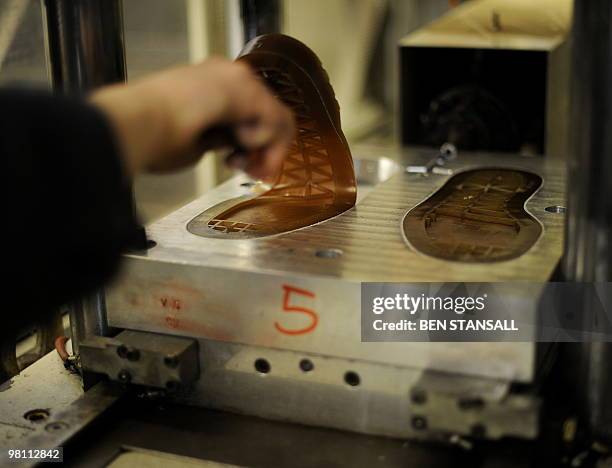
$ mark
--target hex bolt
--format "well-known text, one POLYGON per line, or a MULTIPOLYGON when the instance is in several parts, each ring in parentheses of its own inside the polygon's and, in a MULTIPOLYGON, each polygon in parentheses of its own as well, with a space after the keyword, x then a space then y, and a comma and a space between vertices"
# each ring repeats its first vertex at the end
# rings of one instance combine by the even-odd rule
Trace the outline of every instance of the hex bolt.
POLYGON ((421 430, 425 430, 427 427, 427 421, 425 417, 421 416, 413 416, 411 421, 412 427, 416 430, 420 431, 421 430))
POLYGON ((123 383, 128 383, 131 381, 132 377, 128 370, 123 369, 125 370, 121 370, 118 374, 118 380, 123 383))
POLYGON ((173 369, 178 367, 179 363, 178 357, 169 355, 164 357, 164 364, 168 367, 173 369))

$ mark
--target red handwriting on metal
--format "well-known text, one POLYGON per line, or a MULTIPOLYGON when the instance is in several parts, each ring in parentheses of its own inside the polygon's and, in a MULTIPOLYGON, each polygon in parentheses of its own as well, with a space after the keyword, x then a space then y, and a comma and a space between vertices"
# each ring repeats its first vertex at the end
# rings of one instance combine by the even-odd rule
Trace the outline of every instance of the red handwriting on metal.
POLYGON ((183 305, 181 300, 177 298, 173 297, 162 296, 159 300, 163 308, 177 310, 175 311, 179 311, 182 309, 183 305))
POLYGON ((318 323, 318 315, 314 310, 299 306, 291 305, 291 295, 297 295, 314 299, 315 295, 313 292, 288 285, 282 285, 283 293, 283 301, 282 306, 283 312, 290 313, 298 313, 306 315, 309 319, 309 323, 306 327, 297 329, 289 329, 284 327, 277 322, 274 323, 275 328, 281 333, 291 335, 298 335, 310 333, 315 329, 318 323))
POLYGON ((183 304, 181 300, 175 297, 163 296, 159 298, 159 302, 162 308, 170 311, 165 317, 165 321, 167 326, 174 329, 178 328, 180 324, 180 320, 176 317, 176 313, 180 311, 183 307, 183 304))
POLYGON ((175 329, 179 327, 180 322, 179 319, 173 316, 169 315, 168 314, 165 318, 165 321, 168 327, 171 328, 175 329))

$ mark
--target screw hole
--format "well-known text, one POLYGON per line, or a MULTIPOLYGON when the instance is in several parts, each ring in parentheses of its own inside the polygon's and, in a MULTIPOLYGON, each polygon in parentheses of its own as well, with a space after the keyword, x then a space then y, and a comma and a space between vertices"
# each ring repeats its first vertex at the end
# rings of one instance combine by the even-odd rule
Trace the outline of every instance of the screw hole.
POLYGON ((313 370, 314 368, 314 364, 308 359, 302 359, 299 364, 300 369, 304 372, 309 372, 313 370))
POLYGON ((26 412, 23 416, 25 419, 31 422, 36 422, 34 423, 40 422, 48 418, 50 415, 49 411, 45 409, 34 409, 26 412))
POLYGON ((254 186, 255 186, 255 182, 245 182, 240 184, 241 187, 250 188, 254 186))
POLYGON ((425 417, 419 416, 414 416, 411 421, 412 427, 416 430, 425 430, 427 427, 427 421, 425 417))
POLYGON ((180 385, 181 384, 177 381, 173 380, 170 380, 166 382, 166 390, 171 393, 175 392, 179 389, 180 385))
POLYGON ((129 349, 126 356, 128 360, 134 362, 139 360, 140 358, 140 351, 136 349, 129 349))
POLYGON ((351 386, 358 386, 360 383, 360 378, 358 374, 356 372, 352 371, 347 371, 344 376, 344 379, 345 383, 351 386))
POLYGON ((127 358, 128 352, 128 348, 124 345, 120 345, 117 349, 116 351, 118 356, 123 359, 127 358))
POLYGON ((343 255, 343 251, 339 249, 331 248, 329 249, 322 249, 315 251, 315 255, 320 258, 337 258, 343 255))
POLYGON ((270 364, 267 360, 262 358, 257 358, 254 364, 255 368, 259 373, 266 374, 270 372, 271 368, 270 364))
POLYGON ((62 421, 56 421, 58 422, 53 422, 48 424, 45 426, 45 430, 49 432, 54 432, 59 431, 65 429, 66 429, 70 426, 68 424, 62 421))
POLYGON ((442 144, 439 150, 440 155, 443 159, 444 161, 448 161, 452 160, 456 158, 458 153, 456 146, 451 143, 446 143, 442 144))
POLYGON ((564 206, 558 205, 553 205, 545 208, 545 211, 550 212, 548 213, 562 214, 566 212, 566 208, 564 206))
POLYGON ((164 357, 164 364, 168 367, 173 369, 178 367, 179 363, 178 357, 169 355, 164 357))
POLYGON ((148 239, 147 238, 146 247, 148 249, 149 249, 153 248, 157 246, 157 244, 154 240, 148 239))
POLYGON ((421 405, 426 403, 427 401, 427 395, 425 391, 421 389, 415 388, 411 393, 411 400, 414 404, 421 405))

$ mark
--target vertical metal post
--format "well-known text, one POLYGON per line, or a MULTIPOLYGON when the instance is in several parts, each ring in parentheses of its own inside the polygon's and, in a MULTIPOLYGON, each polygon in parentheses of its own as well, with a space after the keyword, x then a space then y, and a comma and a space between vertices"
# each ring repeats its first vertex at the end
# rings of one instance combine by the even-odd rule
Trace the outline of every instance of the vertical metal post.
MULTIPOLYGON (((48 67, 53 88, 57 91, 68 93, 84 93, 103 85, 127 81, 121 0, 43 0, 46 35, 48 67)), ((70 309, 70 319, 73 350, 77 354, 80 341, 87 335, 107 335, 109 331, 106 316, 103 290, 93 295, 75 302, 70 309)))
POLYGON ((255 37, 263 34, 278 33, 281 31, 281 9, 279 0, 240 0, 240 11, 243 24, 244 42, 246 43, 255 37))
MULTIPOLYGON (((566 247, 563 269, 566 280, 578 282, 604 282, 612 280, 612 78, 612 3, 607 0, 575 0, 574 5, 571 130, 571 149, 568 164, 568 206, 566 232, 566 247)), ((612 343, 592 342, 569 348, 575 359, 574 373, 581 376, 578 381, 574 375, 575 390, 582 404, 584 414, 596 436, 612 439, 612 343)), ((585 293, 582 299, 583 316, 590 317, 594 298, 585 293)))
POLYGON ((125 81, 127 77, 126 68, 121 0, 44 0, 48 59, 51 78, 54 89, 61 90, 66 92, 87 91, 106 84, 125 81))

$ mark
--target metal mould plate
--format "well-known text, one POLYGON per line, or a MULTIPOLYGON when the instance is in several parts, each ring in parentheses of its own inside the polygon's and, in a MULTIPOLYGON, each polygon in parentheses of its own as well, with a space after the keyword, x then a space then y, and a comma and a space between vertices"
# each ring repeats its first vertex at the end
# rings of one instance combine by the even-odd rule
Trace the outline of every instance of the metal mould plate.
POLYGON ((544 226, 544 236, 524 255, 514 260, 485 265, 465 264, 430 258, 406 247, 402 239, 400 225, 405 213, 436 191, 448 180, 450 176, 433 175, 426 177, 416 174, 397 173, 373 189, 367 186, 365 198, 359 194, 364 184, 358 186, 358 203, 354 208, 330 220, 288 233, 259 239, 241 240, 203 238, 189 233, 185 228, 186 224, 200 213, 220 202, 247 193, 250 189, 240 185, 248 182, 247 177, 237 176, 189 204, 148 227, 148 235, 159 244, 142 257, 151 260, 248 271, 264 271, 278 274, 311 275, 340 278, 352 281, 440 282, 447 281, 544 281, 549 278, 562 253, 563 233, 563 216, 544 211, 547 206, 564 205, 564 177, 562 165, 537 158, 483 154, 462 155, 457 159, 448 163, 447 167, 455 171, 487 167, 511 168, 535 172, 544 179, 543 186, 526 204, 526 209, 544 226), (340 249, 343 254, 331 260, 316 255, 317 250, 340 249))
POLYGON ((245 240, 201 238, 186 231, 186 224, 201 212, 222 201, 245 193, 247 178, 236 177, 149 227, 148 234, 158 245, 145 254, 128 256, 122 272, 108 292, 107 302, 109 324, 113 326, 189 336, 415 368, 423 368, 509 380, 530 381, 534 375, 535 347, 534 343, 360 343, 360 281, 431 282, 462 281, 547 281, 554 270, 562 252, 563 215, 545 211, 546 207, 565 204, 563 166, 538 158, 484 154, 463 154, 446 167, 455 171, 484 167, 512 168, 534 172, 543 178, 543 187, 528 200, 525 208, 543 225, 543 234, 525 254, 510 261, 482 264, 450 262, 425 256, 409 248, 401 237, 401 221, 405 214, 445 183, 449 176, 397 173, 379 185, 359 186, 357 206, 341 215, 316 225, 275 236, 245 240))

